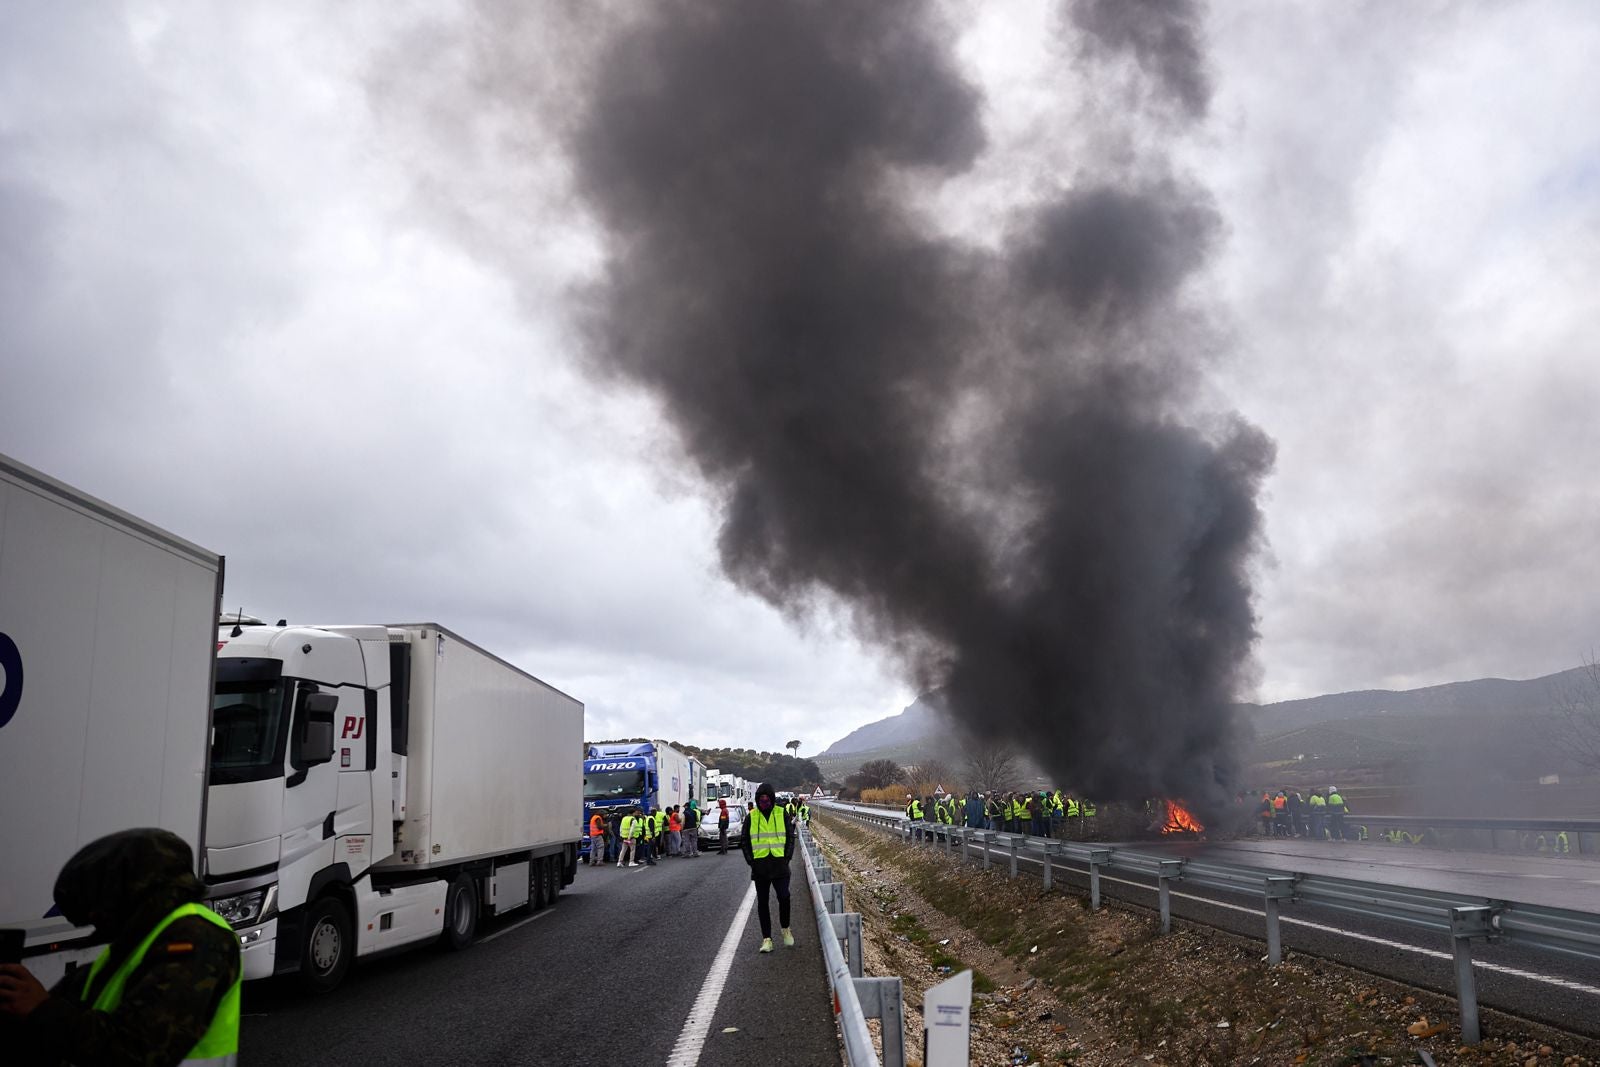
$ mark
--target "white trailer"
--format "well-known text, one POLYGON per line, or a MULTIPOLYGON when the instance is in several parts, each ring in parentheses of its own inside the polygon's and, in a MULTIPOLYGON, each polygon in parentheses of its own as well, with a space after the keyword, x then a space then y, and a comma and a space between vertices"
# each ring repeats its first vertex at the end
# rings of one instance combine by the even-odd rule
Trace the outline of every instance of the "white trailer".
POLYGON ((213 904, 240 932, 247 980, 293 972, 313 992, 334 989, 356 957, 437 939, 456 949, 471 943, 480 916, 551 903, 575 875, 579 822, 583 704, 434 623, 380 626, 234 626, 219 633, 216 706, 218 741, 212 766, 211 819, 206 836, 213 904))
POLYGON ((707 771, 702 761, 692 756, 688 758, 689 770, 689 799, 694 800, 700 809, 704 809, 707 799, 707 771))
POLYGON ((215 627, 222 589, 223 559, 0 454, 0 813, 0 927, 23 929, 26 965, 48 986, 71 964, 91 960, 100 950, 91 934, 54 914, 52 887, 61 867, 81 846, 110 832, 151 825, 176 832, 201 856, 215 627))

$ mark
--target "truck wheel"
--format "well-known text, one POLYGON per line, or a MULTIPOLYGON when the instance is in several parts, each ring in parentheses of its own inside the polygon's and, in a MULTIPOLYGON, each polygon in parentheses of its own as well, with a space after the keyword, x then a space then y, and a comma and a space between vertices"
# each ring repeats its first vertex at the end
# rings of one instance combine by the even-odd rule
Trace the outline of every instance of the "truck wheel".
POLYGON ((348 970, 354 955, 354 944, 349 913, 344 904, 335 897, 323 897, 310 904, 305 919, 305 935, 301 949, 301 963, 297 978, 302 987, 313 993, 326 993, 339 986, 348 970))
POLYGON ((441 942, 453 951, 463 949, 473 941, 478 917, 478 899, 475 882, 470 876, 462 874, 452 883, 447 892, 444 928, 441 935, 441 942))
POLYGON ((562 887, 563 877, 563 856, 551 856, 546 858, 546 866, 549 873, 549 881, 547 895, 547 903, 554 905, 562 887))
POLYGON ((530 866, 530 877, 529 898, 530 910, 538 910, 543 908, 548 901, 546 896, 548 880, 545 871, 545 861, 541 859, 533 859, 530 866))

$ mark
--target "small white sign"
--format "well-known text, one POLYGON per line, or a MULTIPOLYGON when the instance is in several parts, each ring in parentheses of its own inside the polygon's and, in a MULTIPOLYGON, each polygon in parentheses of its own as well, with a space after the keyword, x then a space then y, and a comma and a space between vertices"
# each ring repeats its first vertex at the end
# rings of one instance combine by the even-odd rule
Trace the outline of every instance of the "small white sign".
POLYGON ((968 1067, 969 1057, 970 1008, 972 991, 972 972, 968 969, 927 990, 923 1000, 924 1032, 924 1062, 927 1067, 968 1067))

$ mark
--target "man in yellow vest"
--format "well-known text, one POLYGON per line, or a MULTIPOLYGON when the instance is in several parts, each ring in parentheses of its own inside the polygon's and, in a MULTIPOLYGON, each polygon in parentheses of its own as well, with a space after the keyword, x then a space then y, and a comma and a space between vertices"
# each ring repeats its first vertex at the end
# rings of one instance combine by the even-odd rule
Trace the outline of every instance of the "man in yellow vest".
POLYGON ((636 809, 629 809, 629 813, 623 816, 620 826, 621 844, 617 864, 619 868, 625 865, 631 867, 638 866, 637 854, 638 850, 637 841, 640 835, 640 820, 635 813, 636 809))
POLYGON ((237 1059, 242 979, 239 942, 226 921, 199 903, 203 893, 189 845, 169 830, 140 829, 117 832, 86 845, 66 863, 57 880, 53 896, 62 915, 77 926, 92 926, 111 943, 91 965, 71 972, 47 992, 21 964, 0 964, 0 1014, 22 1020, 17 1029, 25 1063, 32 1058, 48 1062, 172 1064, 202 1060, 231 1065, 237 1059))
POLYGON ((782 938, 786 947, 794 947, 795 941, 790 928, 791 902, 789 865, 798 847, 795 821, 787 816, 783 808, 776 805, 773 787, 768 783, 762 783, 756 789, 755 806, 748 815, 741 850, 751 870, 756 893, 758 918, 763 938, 759 952, 766 953, 773 951, 769 890, 776 889, 782 938))

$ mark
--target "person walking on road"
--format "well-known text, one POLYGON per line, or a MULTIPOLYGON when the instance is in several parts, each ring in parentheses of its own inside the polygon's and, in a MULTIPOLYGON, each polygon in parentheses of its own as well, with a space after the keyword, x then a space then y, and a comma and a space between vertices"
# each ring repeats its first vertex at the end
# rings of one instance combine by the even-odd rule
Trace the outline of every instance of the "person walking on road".
POLYGON ((668 836, 667 856, 682 856, 682 821, 678 806, 674 805, 669 810, 667 818, 668 836))
POLYGON ((730 818, 726 798, 719 798, 718 807, 719 855, 726 855, 727 849, 727 837, 730 818))
POLYGON ((238 1055, 242 976, 240 941, 224 919, 199 903, 204 893, 188 843, 164 829, 135 829, 104 836, 81 848, 63 867, 54 886, 55 909, 73 926, 94 926, 98 936, 111 942, 90 965, 71 970, 48 991, 21 963, 0 963, 0 1045, 7 1064, 177 1064, 181 1062, 233 1063, 238 1055))
POLYGON ((786 947, 794 947, 795 941, 790 929, 791 905, 789 865, 798 846, 795 821, 776 805, 773 787, 768 783, 761 783, 755 793, 755 808, 748 813, 741 848, 755 883, 758 917, 763 939, 759 951, 764 954, 773 951, 772 927, 768 890, 776 890, 782 939, 786 947))

